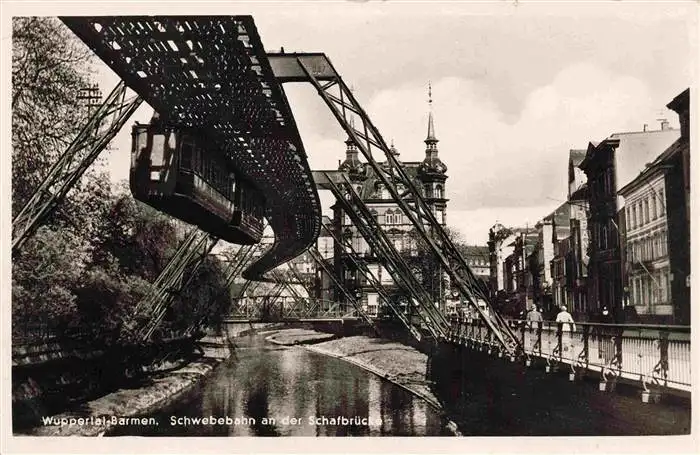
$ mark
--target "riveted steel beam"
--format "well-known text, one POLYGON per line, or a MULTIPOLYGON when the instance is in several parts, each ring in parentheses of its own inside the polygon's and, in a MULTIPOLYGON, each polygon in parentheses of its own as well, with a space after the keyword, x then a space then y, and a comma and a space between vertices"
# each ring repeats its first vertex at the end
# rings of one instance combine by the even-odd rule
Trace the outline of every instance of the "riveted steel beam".
POLYGON ((409 304, 415 308, 435 339, 445 335, 449 329, 448 323, 432 303, 432 299, 412 273, 409 267, 395 248, 360 197, 356 193, 352 185, 342 177, 337 185, 334 180, 339 176, 326 173, 325 187, 335 196, 337 202, 342 208, 371 248, 377 253, 377 257, 390 274, 394 280, 409 296, 409 304))
POLYGON ((463 299, 472 306, 504 349, 511 355, 522 352, 520 341, 500 315, 491 308, 488 314, 479 307, 479 301, 490 307, 489 297, 484 293, 475 276, 468 266, 445 230, 437 220, 415 184, 403 168, 365 112, 326 56, 317 54, 295 54, 297 64, 306 75, 306 80, 312 84, 350 138, 359 149, 378 178, 413 225, 420 237, 428 246, 450 277, 452 283, 458 288, 463 299), (386 162, 381 164, 375 159, 378 155, 386 157, 386 162), (324 76, 323 83, 316 75, 322 67, 324 76), (399 191, 399 186, 405 190, 399 191), (335 82, 331 85, 328 80, 335 82))
POLYGON ((327 225, 322 222, 322 229, 326 231, 334 240, 337 244, 342 244, 348 254, 347 257, 364 277, 367 282, 378 295, 380 299, 384 302, 412 335, 419 342, 422 338, 421 334, 401 310, 390 298, 380 281, 372 272, 364 261, 358 259, 359 255, 353 248, 351 244, 343 244, 327 225))

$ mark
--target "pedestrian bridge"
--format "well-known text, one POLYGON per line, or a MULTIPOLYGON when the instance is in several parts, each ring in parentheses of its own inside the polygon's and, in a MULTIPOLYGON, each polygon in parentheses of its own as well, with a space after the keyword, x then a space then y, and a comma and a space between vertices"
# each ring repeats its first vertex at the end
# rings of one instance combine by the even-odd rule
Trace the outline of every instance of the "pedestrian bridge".
MULTIPOLYGON (((509 323, 520 338, 523 348, 523 361, 529 366, 540 364, 550 373, 562 368, 569 371, 570 381, 587 374, 599 376, 601 390, 612 390, 617 382, 635 383, 643 389, 643 399, 654 399, 662 390, 689 394, 692 388, 691 373, 691 335, 689 326, 626 325, 583 323, 577 323, 574 331, 562 330, 564 324, 553 322, 535 322, 511 319, 509 323)), ((498 357, 505 356, 481 320, 455 317, 451 321, 451 329, 448 339, 450 344, 488 353, 498 357)), ((510 361, 516 361, 515 357, 509 357, 510 361)))

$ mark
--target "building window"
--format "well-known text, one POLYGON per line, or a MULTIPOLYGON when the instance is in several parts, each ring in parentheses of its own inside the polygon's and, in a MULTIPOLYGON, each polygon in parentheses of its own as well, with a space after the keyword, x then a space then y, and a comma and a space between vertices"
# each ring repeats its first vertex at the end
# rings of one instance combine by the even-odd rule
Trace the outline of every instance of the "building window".
POLYGON ((659 272, 657 280, 659 284, 659 301, 664 304, 667 300, 666 278, 667 270, 663 270, 659 272))
POLYGON ((633 204, 631 208, 631 227, 633 230, 636 226, 636 220, 637 214, 636 205, 633 204))
POLYGON ((658 217, 656 205, 656 196, 657 195, 653 194, 650 199, 651 199, 651 209, 650 207, 651 215, 651 219, 654 220, 658 217))
POLYGON ((639 223, 639 227, 641 227, 644 225, 643 210, 643 205, 642 201, 639 201, 638 207, 639 223))
POLYGON ((436 190, 436 198, 442 198, 444 197, 443 188, 441 185, 436 185, 435 192, 436 190))
POLYGON ((659 192, 659 205, 658 203, 659 209, 659 216, 664 216, 666 211, 665 210, 665 204, 664 191, 662 188, 659 192))
POLYGON ((644 223, 649 223, 650 219, 649 212, 649 206, 648 199, 645 199, 644 202, 644 223))
POLYGON ((436 209, 434 213, 437 220, 439 224, 444 224, 443 216, 443 212, 442 209, 436 209))
POLYGON ((667 233, 664 229, 660 234, 660 253, 662 256, 666 256, 668 254, 667 249, 667 233))
POLYGON ((629 247, 630 254, 629 257, 630 262, 634 263, 636 260, 637 251, 636 250, 636 242, 630 242, 629 247))

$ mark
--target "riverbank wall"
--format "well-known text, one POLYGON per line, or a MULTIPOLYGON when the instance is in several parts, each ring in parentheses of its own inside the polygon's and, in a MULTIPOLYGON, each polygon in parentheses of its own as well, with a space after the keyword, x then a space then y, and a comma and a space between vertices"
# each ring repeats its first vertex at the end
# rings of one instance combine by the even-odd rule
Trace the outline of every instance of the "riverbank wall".
POLYGON ((145 369, 147 374, 127 383, 110 384, 112 379, 123 380, 123 371, 113 371, 116 366, 109 367, 105 361, 105 357, 96 351, 86 358, 81 354, 87 351, 76 348, 68 349, 66 344, 54 346, 51 355, 43 354, 45 362, 38 362, 38 351, 30 355, 18 356, 18 361, 27 363, 21 371, 24 376, 17 378, 13 370, 13 431, 16 435, 39 436, 60 436, 64 435, 91 436, 102 435, 116 425, 139 423, 139 418, 162 410, 188 393, 208 377, 221 362, 230 356, 230 349, 236 337, 245 336, 272 326, 269 324, 256 324, 244 327, 227 327, 223 334, 206 336, 197 341, 193 350, 191 346, 185 351, 179 352, 174 349, 170 352, 172 360, 167 360, 145 369), (83 392, 84 400, 75 399, 66 405, 65 399, 60 401, 60 387, 75 389, 85 385, 90 380, 93 387, 83 392), (41 372, 47 372, 40 385, 32 377, 40 377, 41 372))

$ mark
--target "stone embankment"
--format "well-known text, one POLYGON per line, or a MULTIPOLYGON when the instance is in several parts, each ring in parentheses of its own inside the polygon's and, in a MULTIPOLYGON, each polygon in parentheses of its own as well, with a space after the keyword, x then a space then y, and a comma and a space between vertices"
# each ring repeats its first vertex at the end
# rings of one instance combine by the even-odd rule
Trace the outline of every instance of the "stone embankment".
POLYGON ((206 337, 200 342, 204 355, 200 358, 190 362, 183 366, 166 369, 153 373, 141 387, 130 389, 122 389, 85 403, 78 409, 45 418, 48 422, 29 430, 22 434, 34 436, 102 436, 114 426, 122 424, 127 420, 149 415, 171 404, 187 393, 211 373, 216 366, 230 355, 227 339, 223 337, 206 337))
POLYGON ((270 332, 270 334, 266 337, 266 341, 276 344, 288 346, 302 344, 311 344, 329 340, 336 338, 336 336, 332 334, 318 332, 313 330, 295 328, 293 329, 287 329, 270 332))

